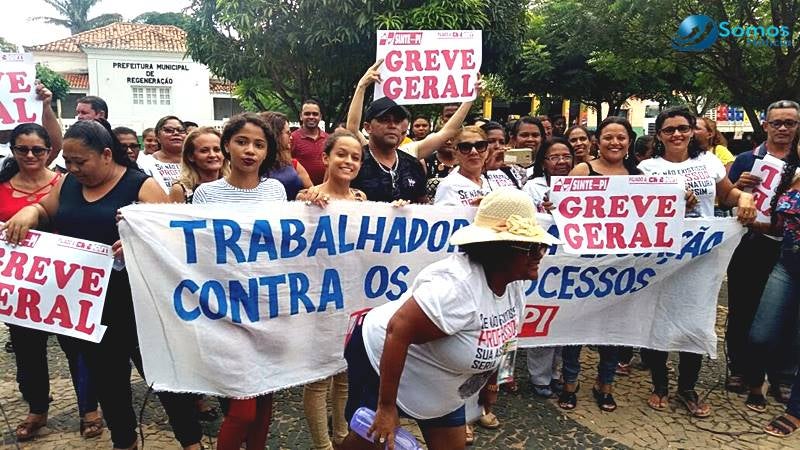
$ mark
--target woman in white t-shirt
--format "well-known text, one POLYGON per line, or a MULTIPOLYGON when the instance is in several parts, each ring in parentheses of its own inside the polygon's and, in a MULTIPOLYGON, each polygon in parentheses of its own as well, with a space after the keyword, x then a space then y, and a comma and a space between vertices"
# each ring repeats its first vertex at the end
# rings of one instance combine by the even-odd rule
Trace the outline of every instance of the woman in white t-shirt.
MULTIPOLYGON (((735 188, 726 175, 725 168, 715 156, 702 151, 699 144, 693 137, 696 121, 695 116, 685 107, 669 108, 659 114, 655 123, 657 140, 653 158, 641 162, 638 167, 644 174, 673 175, 684 176, 690 194, 697 199, 696 207, 689 207, 691 198, 687 199, 686 217, 699 217, 714 218, 714 200, 728 207, 738 206, 737 217, 744 224, 752 223, 757 215, 752 195, 735 188)), ((710 406, 702 402, 694 388, 701 368, 702 354, 680 352, 678 397, 694 417, 708 417, 711 413, 710 406)), ((668 356, 667 352, 646 349, 642 349, 642 356, 651 370, 653 391, 648 401, 650 407, 660 411, 668 409, 668 377, 666 363, 668 356)))
POLYGON ((545 141, 536 155, 532 166, 533 170, 532 177, 525 185, 523 189, 531 198, 538 211, 544 213, 552 206, 548 199, 550 180, 552 176, 567 176, 573 168, 574 157, 575 153, 571 145, 565 138, 555 137, 545 141))
POLYGON ((161 149, 150 155, 142 155, 137 159, 137 163, 141 169, 154 178, 168 195, 171 187, 181 176, 181 167, 183 143, 186 137, 186 129, 182 121, 177 116, 165 116, 160 119, 156 125, 155 132, 161 149))
MULTIPOLYGON (((558 240, 537 224, 535 210, 527 195, 513 188, 501 188, 483 197, 472 225, 459 229, 450 237, 450 244, 458 245, 462 251, 430 265, 421 271, 403 298, 375 308, 357 320, 345 349, 350 387, 346 413, 349 420, 360 406, 376 410, 375 420, 369 431, 376 442, 391 445, 401 416, 416 419, 429 449, 456 449, 465 447, 465 400, 480 392, 481 404, 494 404, 497 395, 496 372, 507 343, 514 339, 521 326, 525 301, 524 280, 537 279, 540 262, 549 246, 559 244, 558 240)), ((351 430, 342 447, 347 449, 376 448, 351 430)))
POLYGON ((434 204, 475 206, 490 191, 487 181, 483 175, 483 170, 488 154, 488 143, 485 132, 478 126, 467 126, 455 137, 454 142, 456 150, 455 154, 458 162, 458 168, 445 177, 440 183, 436 191, 434 204))

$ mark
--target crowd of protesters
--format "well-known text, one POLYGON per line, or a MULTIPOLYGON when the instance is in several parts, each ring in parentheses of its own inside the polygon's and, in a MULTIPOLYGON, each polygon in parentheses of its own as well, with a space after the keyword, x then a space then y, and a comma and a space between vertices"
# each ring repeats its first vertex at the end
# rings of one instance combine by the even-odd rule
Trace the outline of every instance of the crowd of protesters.
MULTIPOLYGON (((561 116, 525 116, 505 124, 482 119, 466 120, 473 102, 444 106, 437 120, 416 114, 386 97, 373 101, 362 114, 365 91, 379 79, 379 62, 368 69, 356 87, 346 123, 330 134, 321 129, 322 105, 310 98, 302 103, 297 130, 291 131, 288 117, 276 112, 243 113, 230 118, 221 131, 168 115, 140 134, 122 125, 112 129, 107 105, 97 96, 78 100, 77 121, 63 134, 49 106, 52 94, 40 84, 36 91, 45 104, 43 125, 22 124, 5 137, 10 151, 0 167, 0 220, 9 242, 19 242, 33 227, 112 245, 116 254, 123 254, 117 229, 118 209, 133 203, 250 203, 299 200, 312 208, 325 208, 330 201, 389 202, 398 207, 411 203, 478 207, 475 223, 456 232, 450 240, 463 251, 422 270, 403 299, 378 307, 363 316, 344 350, 348 371, 304 386, 303 406, 314 449, 374 448, 347 428, 356 408, 366 406, 376 412, 371 435, 379 442, 392 442, 399 416, 417 420, 430 449, 460 449, 475 440, 458 387, 478 376, 472 394, 479 395, 485 413, 476 424, 495 430, 503 421, 491 411, 500 391, 494 371, 478 373, 469 369, 478 313, 499 315, 525 309, 521 280, 534 279, 548 247, 559 243, 536 223, 536 215, 554 209, 548 195, 553 176, 623 176, 639 174, 675 174, 689 168, 707 179, 711 189, 686 192, 686 217, 735 216, 748 227, 728 266, 729 310, 726 338, 729 367, 726 390, 744 395, 744 406, 763 413, 769 395, 788 408, 764 428, 769 435, 788 436, 800 427, 800 377, 798 373, 796 276, 800 276, 800 178, 797 174, 800 105, 783 99, 768 106, 763 126, 768 138, 759 147, 733 158, 714 122, 683 107, 664 109, 655 121, 655 135, 637 137, 627 118, 607 117, 594 132, 561 116), (769 154, 787 163, 772 204, 772 222, 757 223, 751 189, 762 181, 751 173, 754 162, 769 154), (528 168, 506 163, 506 150, 529 148, 533 164, 528 168)), ((107 331, 98 345, 57 335, 69 363, 83 438, 93 439, 108 429, 115 449, 137 448, 136 421, 131 394, 131 367, 143 373, 130 285, 125 269, 112 272, 103 318, 107 331)), ((10 324, 10 350, 15 353, 19 390, 30 411, 15 430, 18 441, 32 440, 47 422, 50 391, 46 349, 47 333, 10 324)), ((525 363, 534 395, 553 399, 561 409, 576 409, 581 346, 528 348, 525 363)), ((224 416, 217 440, 218 449, 264 449, 272 415, 272 394, 248 399, 221 399, 224 416)), ((200 394, 158 392, 177 440, 184 449, 201 449, 201 421, 214 419, 217 413, 200 394)), ((600 345, 596 381, 591 389, 600 410, 615 412, 614 376, 628 376, 635 349, 600 345)), ((708 417, 714 410, 695 391, 703 354, 679 353, 677 397, 693 417, 708 417)), ((666 411, 669 399, 668 353, 651 349, 638 350, 652 377, 652 392, 642 394, 642 402, 657 411, 666 411)), ((523 373, 502 385, 503 391, 515 396, 523 373)))

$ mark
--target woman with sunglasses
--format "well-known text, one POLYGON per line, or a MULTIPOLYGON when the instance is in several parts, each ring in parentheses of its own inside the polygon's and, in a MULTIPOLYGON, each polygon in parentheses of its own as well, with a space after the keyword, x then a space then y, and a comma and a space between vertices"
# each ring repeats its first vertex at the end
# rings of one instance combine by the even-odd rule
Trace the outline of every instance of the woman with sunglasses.
POLYGON ((488 183, 483 174, 484 167, 488 154, 488 143, 485 132, 478 126, 466 126, 454 139, 455 152, 458 168, 445 177, 439 184, 436 193, 434 204, 475 206, 489 191, 488 183))
MULTIPOLYGON (((502 188, 488 194, 480 203, 473 224, 459 229, 450 238, 450 244, 460 246, 461 251, 428 266, 418 274, 402 299, 376 307, 358 319, 345 348, 350 388, 346 416, 349 420, 360 406, 377 412, 368 433, 381 448, 392 445, 400 416, 416 419, 429 449, 465 449, 465 399, 481 392, 481 398, 497 397, 496 375, 500 360, 521 326, 525 301, 524 280, 538 279, 539 265, 549 246, 560 242, 536 223, 536 211, 527 195, 513 188, 502 188), (498 339, 480 339, 485 333, 493 333, 498 339)), ((351 431, 341 446, 345 449, 376 449, 376 445, 351 431)))
MULTIPOLYGON (((752 223, 757 215, 752 195, 735 188, 727 177, 725 168, 715 156, 702 151, 698 142, 693 138, 696 121, 695 117, 686 107, 677 107, 662 111, 655 121, 657 141, 653 158, 640 162, 639 167, 644 174, 665 175, 681 175, 687 179, 687 188, 697 203, 696 207, 690 207, 687 200, 686 216, 713 218, 715 198, 722 205, 729 207, 738 206, 737 217, 744 224, 752 223)), ((710 406, 702 401, 694 389, 700 372, 703 354, 680 352, 678 387, 678 398, 683 402, 690 414, 696 417, 708 417, 711 413, 710 406)), ((668 391, 667 352, 647 349, 641 349, 643 359, 651 370, 653 389, 647 405, 660 412, 668 408, 668 391)))
POLYGON ((157 183, 161 186, 165 193, 169 194, 171 186, 180 178, 183 144, 186 137, 186 129, 182 121, 177 116, 165 116, 160 119, 155 127, 155 131, 159 146, 159 150, 150 155, 142 155, 137 161, 138 166, 146 173, 152 176, 157 183))
MULTIPOLYGON (((4 160, 0 172, 0 222, 6 222, 24 207, 35 204, 47 196, 62 177, 61 173, 48 170, 46 165, 51 149, 51 140, 46 130, 40 125, 31 123, 17 126, 11 133, 10 142, 12 156, 4 160)), ((46 425, 49 406, 50 385, 47 358, 47 342, 49 333, 29 328, 8 324, 11 342, 15 350, 15 359, 20 393, 29 405, 28 417, 16 428, 17 441, 26 441, 35 437, 40 428, 46 425)), ((96 395, 89 381, 79 348, 58 334, 58 341, 66 355, 76 394, 79 413, 81 417, 80 434, 86 438, 101 436, 104 428, 102 418, 98 412, 96 395)))

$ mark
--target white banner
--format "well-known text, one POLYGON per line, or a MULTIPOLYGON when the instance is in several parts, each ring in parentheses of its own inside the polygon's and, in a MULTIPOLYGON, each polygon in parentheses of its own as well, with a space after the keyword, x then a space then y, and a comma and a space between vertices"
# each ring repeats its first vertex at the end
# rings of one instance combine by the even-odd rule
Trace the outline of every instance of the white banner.
POLYGON ((554 177, 549 198, 556 207, 552 212, 564 243, 564 252, 575 254, 611 254, 650 253, 666 251, 678 251, 681 247, 681 234, 684 228, 685 194, 685 185, 682 177, 667 175, 554 177))
MULTIPOLYGON (((397 209, 387 204, 335 202, 323 210, 293 202, 264 204, 256 208, 244 205, 134 205, 124 208, 120 228, 132 290, 145 372, 156 390, 195 392, 232 397, 248 397, 314 381, 346 369, 342 353, 349 316, 358 311, 400 298, 420 269, 456 250, 446 243, 452 231, 469 223, 475 208, 413 205, 397 209)), ((714 328, 716 297, 727 263, 743 229, 732 219, 688 220, 681 250, 673 254, 578 257, 555 251, 540 266, 540 281, 528 283, 530 295, 522 335, 524 346, 574 344, 619 344, 716 354, 714 328)), ((555 234, 557 229, 548 215, 541 215, 539 220, 555 234)))
POLYGON ((97 343, 102 339, 105 329, 101 322, 103 308, 113 260, 111 247, 107 245, 38 231, 30 231, 23 242, 12 248, 0 235, 0 321, 7 323, 73 337, 97 343))
POLYGON ((31 53, 0 53, 0 130, 10 130, 23 123, 42 123, 42 116, 43 102, 37 99, 35 87, 36 72, 31 53))
POLYGON ((755 187, 752 191, 758 212, 755 220, 759 222, 770 223, 771 219, 771 202, 777 187, 781 180, 781 175, 785 166, 785 162, 768 154, 762 159, 758 159, 754 162, 751 174, 761 178, 761 184, 755 187))
POLYGON ((375 85, 374 98, 388 97, 400 104, 458 103, 475 99, 476 95, 475 86, 482 59, 482 30, 406 30, 402 31, 378 30, 376 60, 383 58, 384 62, 380 69, 382 82, 375 85))

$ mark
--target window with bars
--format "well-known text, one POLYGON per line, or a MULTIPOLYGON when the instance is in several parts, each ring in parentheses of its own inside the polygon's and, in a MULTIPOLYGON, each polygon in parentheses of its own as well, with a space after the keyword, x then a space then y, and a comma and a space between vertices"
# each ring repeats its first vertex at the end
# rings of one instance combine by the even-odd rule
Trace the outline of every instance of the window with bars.
POLYGON ((144 88, 140 87, 134 87, 132 88, 133 98, 133 104, 136 105, 143 105, 144 103, 144 88))
POLYGON ((163 88, 158 88, 159 96, 159 104, 162 105, 170 105, 171 103, 170 95, 171 93, 171 89, 162 87, 163 88))
POLYGON ((171 105, 171 87, 132 87, 133 101, 133 105, 159 105, 166 106, 171 105))

